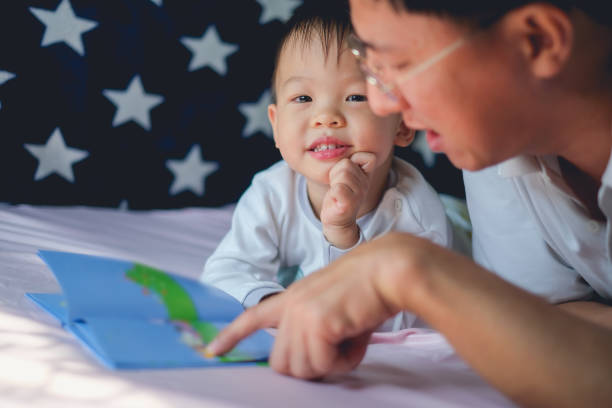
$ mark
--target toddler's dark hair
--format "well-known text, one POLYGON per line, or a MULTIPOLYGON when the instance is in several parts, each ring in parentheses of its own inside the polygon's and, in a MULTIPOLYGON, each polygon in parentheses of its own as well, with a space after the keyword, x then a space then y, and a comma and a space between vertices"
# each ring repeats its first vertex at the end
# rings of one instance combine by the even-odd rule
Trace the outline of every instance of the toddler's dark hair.
POLYGON ((280 39, 275 59, 274 69, 271 81, 271 87, 272 103, 276 103, 277 98, 276 91, 276 79, 280 57, 284 49, 292 44, 297 45, 308 46, 312 40, 313 35, 320 37, 324 54, 327 57, 333 41, 336 41, 337 49, 341 47, 351 30, 351 26, 348 1, 340 0, 329 0, 323 8, 321 1, 314 1, 306 2, 296 10, 292 17, 285 25, 285 31, 280 39))

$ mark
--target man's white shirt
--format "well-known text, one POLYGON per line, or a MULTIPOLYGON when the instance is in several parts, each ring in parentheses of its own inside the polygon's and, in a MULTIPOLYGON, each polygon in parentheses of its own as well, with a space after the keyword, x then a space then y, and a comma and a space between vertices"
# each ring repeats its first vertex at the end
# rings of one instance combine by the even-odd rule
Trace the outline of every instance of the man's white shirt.
POLYGON ((525 289, 542 296, 552 302, 587 299, 595 295, 612 300, 612 156, 603 175, 598 195, 598 204, 606 218, 605 222, 594 220, 563 179, 556 156, 521 156, 478 172, 464 172, 467 202, 473 227, 473 255, 475 260, 507 280, 525 289))

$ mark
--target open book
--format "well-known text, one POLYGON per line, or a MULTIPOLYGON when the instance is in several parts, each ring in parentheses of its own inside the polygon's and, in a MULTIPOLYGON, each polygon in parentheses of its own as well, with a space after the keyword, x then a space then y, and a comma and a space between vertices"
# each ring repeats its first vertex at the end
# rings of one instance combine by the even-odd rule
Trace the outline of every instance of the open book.
POLYGON ((263 361, 267 360, 273 341, 273 337, 264 331, 258 331, 238 344, 236 348, 224 356, 210 358, 204 357, 204 348, 216 335, 219 331, 243 311, 243 307, 236 299, 213 287, 141 264, 106 258, 79 254, 49 251, 39 251, 39 255, 47 264, 57 279, 62 289, 63 294, 27 293, 28 297, 59 320, 65 328, 71 332, 102 362, 110 368, 165 368, 207 366, 263 361))

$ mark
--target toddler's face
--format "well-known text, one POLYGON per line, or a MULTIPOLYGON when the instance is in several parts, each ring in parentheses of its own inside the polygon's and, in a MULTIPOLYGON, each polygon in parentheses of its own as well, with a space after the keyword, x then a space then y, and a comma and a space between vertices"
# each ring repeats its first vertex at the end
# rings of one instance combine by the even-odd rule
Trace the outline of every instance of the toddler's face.
POLYGON ((341 48, 339 57, 335 39, 326 58, 319 38, 313 34, 313 39, 306 47, 301 40, 291 40, 285 45, 279 60, 276 79, 277 103, 269 106, 269 116, 272 124, 276 144, 282 156, 292 169, 302 174, 313 183, 329 184, 328 174, 333 165, 344 158, 348 158, 355 152, 364 151, 376 154, 377 167, 389 162, 395 143, 404 145, 397 135, 401 118, 397 115, 378 117, 371 111, 367 102, 365 81, 354 57, 347 48, 341 48))

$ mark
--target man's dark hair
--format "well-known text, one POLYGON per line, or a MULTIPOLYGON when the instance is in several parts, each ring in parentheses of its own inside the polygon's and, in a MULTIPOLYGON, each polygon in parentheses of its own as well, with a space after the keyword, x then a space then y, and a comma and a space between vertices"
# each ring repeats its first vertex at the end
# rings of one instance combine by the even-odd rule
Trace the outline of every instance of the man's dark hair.
POLYGON ((528 4, 537 2, 550 4, 568 12, 573 9, 580 9, 588 15, 595 21, 608 26, 612 26, 612 16, 609 0, 583 0, 579 1, 565 0, 534 1, 526 0, 386 0, 397 10, 426 13, 458 19, 485 28, 495 22, 507 13, 512 10, 528 4))
POLYGON ((298 45, 308 46, 311 42, 314 36, 320 37, 324 55, 327 57, 334 39, 339 50, 351 30, 351 26, 348 1, 340 0, 329 0, 325 7, 321 7, 321 2, 306 2, 296 10, 292 17, 285 25, 285 31, 281 37, 279 43, 277 50, 271 84, 272 103, 276 103, 276 92, 275 85, 279 62, 282 51, 291 43, 298 45))

